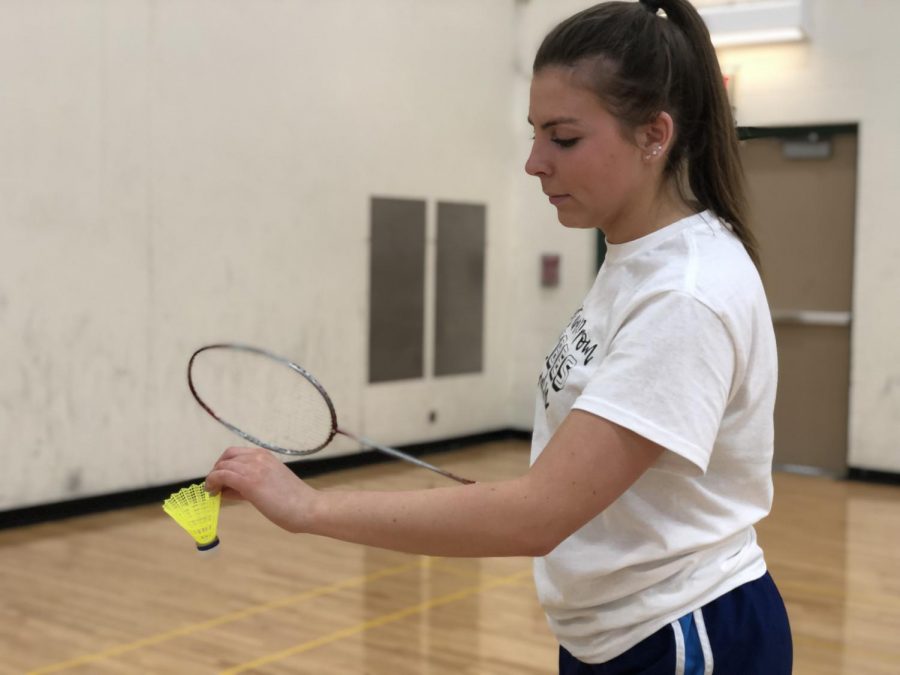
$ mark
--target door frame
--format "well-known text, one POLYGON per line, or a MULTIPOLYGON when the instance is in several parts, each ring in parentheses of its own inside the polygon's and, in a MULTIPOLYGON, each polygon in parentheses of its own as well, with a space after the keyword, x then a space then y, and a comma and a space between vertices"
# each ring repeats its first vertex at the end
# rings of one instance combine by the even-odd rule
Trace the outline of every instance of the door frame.
POLYGON ((853 321, 857 263, 856 265, 859 179, 858 173, 859 161, 859 122, 834 124, 814 124, 787 126, 738 126, 737 130, 739 141, 751 141, 757 139, 777 139, 785 141, 810 140, 827 140, 835 135, 852 134, 857 138, 857 170, 855 178, 856 203, 851 240, 853 245, 849 321, 849 341, 848 368, 849 377, 846 440, 845 438, 847 456, 846 469, 843 473, 837 473, 823 468, 789 464, 778 464, 773 468, 787 472, 814 475, 821 475, 837 478, 847 478, 855 471, 849 462, 852 419, 851 413, 853 405, 852 387, 854 366, 853 350, 854 336, 854 325, 853 321))

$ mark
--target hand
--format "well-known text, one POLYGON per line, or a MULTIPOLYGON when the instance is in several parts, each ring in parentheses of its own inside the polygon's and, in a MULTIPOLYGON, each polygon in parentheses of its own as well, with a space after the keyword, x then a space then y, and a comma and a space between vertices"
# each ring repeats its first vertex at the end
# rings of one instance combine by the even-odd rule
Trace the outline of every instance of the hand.
POLYGON ((206 489, 213 494, 220 492, 224 498, 247 500, 263 515, 275 524, 291 532, 305 531, 304 523, 308 521, 316 492, 302 481, 268 451, 257 448, 231 447, 225 451, 216 463, 205 481, 206 489))

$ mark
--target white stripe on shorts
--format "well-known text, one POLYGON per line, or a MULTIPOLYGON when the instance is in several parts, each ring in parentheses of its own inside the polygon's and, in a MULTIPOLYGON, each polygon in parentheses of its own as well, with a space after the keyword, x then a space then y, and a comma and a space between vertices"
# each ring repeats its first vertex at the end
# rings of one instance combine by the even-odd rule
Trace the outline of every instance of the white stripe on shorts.
POLYGON ((675 675, 685 675, 685 665, 686 659, 684 635, 679 621, 676 620, 670 624, 673 630, 675 642, 675 654, 676 658, 675 671, 675 675))
POLYGON ((712 675, 714 663, 713 656, 708 634, 706 628, 704 619, 701 608, 694 611, 694 619, 697 629, 703 655, 704 659, 704 675, 712 675))
POLYGON ((695 643, 687 646, 686 642, 687 638, 684 634, 680 621, 676 620, 670 624, 672 628, 675 642, 675 675, 699 675, 697 656, 698 646, 703 659, 703 675, 712 675, 714 662, 711 647, 702 611, 698 609, 691 614, 699 645, 695 643), (695 655, 695 659, 692 663, 691 673, 686 673, 687 661, 687 653, 689 649, 695 655))

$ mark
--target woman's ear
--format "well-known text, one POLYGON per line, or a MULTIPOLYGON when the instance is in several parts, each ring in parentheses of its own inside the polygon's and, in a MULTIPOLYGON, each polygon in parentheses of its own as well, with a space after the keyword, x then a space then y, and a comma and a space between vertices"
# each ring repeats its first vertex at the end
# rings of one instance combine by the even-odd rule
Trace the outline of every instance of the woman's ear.
POLYGON ((652 161, 667 154, 674 138, 674 121, 670 114, 664 111, 658 114, 652 121, 640 126, 637 131, 636 141, 645 161, 652 161))

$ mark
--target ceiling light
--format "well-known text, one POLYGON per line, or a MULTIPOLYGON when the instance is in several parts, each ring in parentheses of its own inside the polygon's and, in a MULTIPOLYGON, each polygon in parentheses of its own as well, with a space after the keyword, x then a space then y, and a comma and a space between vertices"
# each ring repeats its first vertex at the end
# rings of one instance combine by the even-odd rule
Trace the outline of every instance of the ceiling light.
POLYGON ((763 0, 755 2, 739 2, 703 7, 698 10, 709 29, 714 46, 719 47, 766 44, 801 41, 809 38, 808 2, 802 0, 763 0))

